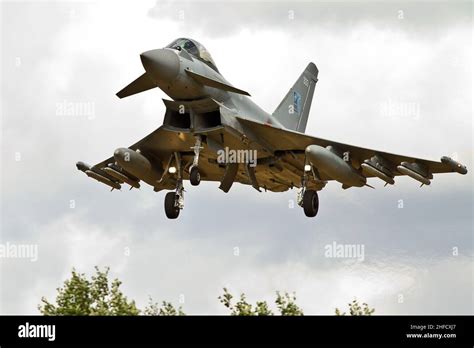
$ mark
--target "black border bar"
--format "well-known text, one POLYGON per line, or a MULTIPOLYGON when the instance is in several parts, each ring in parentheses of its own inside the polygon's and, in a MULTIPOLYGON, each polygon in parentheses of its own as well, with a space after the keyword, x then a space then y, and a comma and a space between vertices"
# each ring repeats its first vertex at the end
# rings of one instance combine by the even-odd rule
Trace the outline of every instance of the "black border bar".
POLYGON ((284 344, 288 345, 303 344, 336 344, 353 345, 360 344, 393 345, 406 344, 416 346, 424 345, 431 346, 439 345, 472 347, 474 342, 474 316, 312 316, 290 317, 274 316, 258 317, 214 316, 192 316, 158 317, 141 316, 131 317, 63 317, 31 316, 0 316, 0 347, 5 348, 16 346, 51 346, 69 344, 84 344, 93 345, 124 344, 134 346, 149 344, 225 344, 284 344), (19 327, 26 324, 33 325, 55 325, 55 341, 50 341, 46 338, 19 337, 19 327), (407 336, 421 333, 422 337, 409 337, 407 336))

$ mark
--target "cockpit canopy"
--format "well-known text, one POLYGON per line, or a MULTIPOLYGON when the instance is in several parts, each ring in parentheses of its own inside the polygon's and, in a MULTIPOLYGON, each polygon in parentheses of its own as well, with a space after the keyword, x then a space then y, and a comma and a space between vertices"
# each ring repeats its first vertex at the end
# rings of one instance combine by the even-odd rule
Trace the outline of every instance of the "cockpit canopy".
POLYGON ((203 45, 196 41, 186 38, 179 38, 165 47, 167 48, 171 48, 179 50, 183 49, 192 56, 202 61, 216 71, 218 70, 210 54, 203 45))

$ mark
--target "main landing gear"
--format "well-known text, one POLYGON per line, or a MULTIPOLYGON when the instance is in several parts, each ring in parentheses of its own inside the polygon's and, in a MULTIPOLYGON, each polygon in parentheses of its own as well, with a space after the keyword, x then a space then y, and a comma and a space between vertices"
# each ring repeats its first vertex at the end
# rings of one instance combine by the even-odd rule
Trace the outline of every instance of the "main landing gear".
POLYGON ((305 190, 304 194, 303 195, 303 207, 305 215, 309 217, 314 217, 317 215, 319 207, 319 200, 317 192, 313 190, 305 190))
POLYGON ((307 189, 302 187, 297 194, 297 203, 303 208, 304 212, 307 217, 314 217, 317 215, 319 207, 319 200, 317 191, 311 189, 307 189))
POLYGON ((179 215, 180 209, 178 205, 179 198, 175 192, 168 192, 165 197, 165 201, 164 203, 166 216, 170 219, 176 219, 179 215))
POLYGON ((179 153, 175 153, 175 158, 177 174, 178 178, 177 179, 176 187, 175 191, 166 193, 164 204, 165 212, 166 216, 170 219, 175 219, 179 216, 180 210, 184 208, 184 191, 182 174, 181 157, 179 153))
MULTIPOLYGON (((297 204, 303 208, 304 212, 307 217, 314 217, 317 215, 319 208, 319 199, 317 191, 312 189, 307 189, 307 184, 308 178, 305 170, 305 173, 302 178, 301 187, 297 194, 297 204)), ((309 169, 314 173, 312 173, 315 178, 317 178, 320 182, 319 175, 315 173, 312 167, 309 169)))

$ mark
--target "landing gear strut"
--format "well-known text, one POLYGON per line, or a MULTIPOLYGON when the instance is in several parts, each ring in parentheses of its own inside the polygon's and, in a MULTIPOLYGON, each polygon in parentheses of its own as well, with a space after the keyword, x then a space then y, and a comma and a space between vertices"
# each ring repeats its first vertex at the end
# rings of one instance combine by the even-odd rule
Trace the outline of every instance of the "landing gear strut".
POLYGON ((191 148, 194 150, 194 156, 193 163, 190 168, 189 170, 190 180, 191 185, 195 186, 199 185, 199 184, 201 180, 201 176, 198 167, 199 158, 200 150, 202 149, 202 145, 201 147, 202 141, 201 136, 197 135, 199 136, 196 136, 196 142, 194 147, 191 148))
POLYGON ((170 219, 175 219, 179 216, 180 210, 184 208, 184 191, 182 175, 181 157, 179 153, 175 153, 175 157, 177 169, 177 174, 178 176, 177 181, 176 188, 174 192, 169 192, 166 194, 164 203, 165 211, 166 216, 170 219))

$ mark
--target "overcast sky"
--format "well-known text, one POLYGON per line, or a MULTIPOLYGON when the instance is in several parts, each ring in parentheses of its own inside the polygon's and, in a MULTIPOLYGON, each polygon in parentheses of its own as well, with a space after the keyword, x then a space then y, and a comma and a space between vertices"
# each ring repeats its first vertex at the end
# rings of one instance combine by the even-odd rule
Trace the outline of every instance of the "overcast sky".
POLYGON ((143 307, 150 296, 179 305, 180 295, 186 314, 223 314, 227 312, 217 299, 225 285, 234 293, 245 292, 250 300, 273 300, 275 290, 296 292, 297 301, 308 314, 332 314, 356 297, 376 308, 378 314, 448 314, 473 313, 473 222, 472 3, 451 1, 414 3, 360 2, 315 3, 307 2, 165 2, 160 1, 38 2, 1 2, 1 243, 38 245, 38 260, 0 258, 0 314, 35 314, 42 295, 52 300, 57 289, 69 275, 72 267, 91 275, 94 266, 111 266, 111 275, 122 280, 125 293, 143 307), (254 101, 271 113, 309 62, 314 61, 320 72, 307 129, 308 134, 346 143, 435 160, 444 155, 456 156, 471 170, 467 175, 447 174, 436 176, 431 186, 420 188, 418 182, 401 177, 389 188, 373 178, 368 182, 376 187, 344 190, 334 181, 321 192, 318 218, 308 220, 299 207, 289 208, 297 192, 264 193, 236 184, 227 195, 218 189, 218 183, 203 183, 198 187, 186 186, 186 206, 176 221, 166 219, 163 209, 164 192, 154 193, 150 187, 112 192, 75 169, 76 160, 94 164, 110 156, 116 147, 129 146, 163 124, 165 94, 157 89, 121 100, 114 94, 144 72, 138 55, 144 51, 165 46, 177 37, 192 37, 208 48, 222 74, 235 86, 250 92, 254 101), (335 243, 364 245, 365 260, 326 258, 325 245, 335 243), (60 108, 70 102, 77 108, 73 115, 61 115, 60 108))

